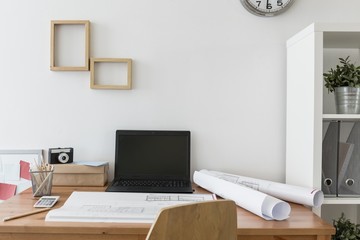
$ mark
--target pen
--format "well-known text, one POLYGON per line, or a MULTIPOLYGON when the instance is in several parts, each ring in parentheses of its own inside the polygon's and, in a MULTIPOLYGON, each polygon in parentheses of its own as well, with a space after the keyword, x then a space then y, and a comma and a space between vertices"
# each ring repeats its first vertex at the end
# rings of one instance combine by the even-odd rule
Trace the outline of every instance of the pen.
POLYGON ((32 211, 17 215, 7 217, 3 218, 4 223, 6 221, 7 221, 23 217, 35 214, 42 212, 44 212, 49 210, 52 208, 43 208, 45 209, 41 209, 33 211, 32 211))

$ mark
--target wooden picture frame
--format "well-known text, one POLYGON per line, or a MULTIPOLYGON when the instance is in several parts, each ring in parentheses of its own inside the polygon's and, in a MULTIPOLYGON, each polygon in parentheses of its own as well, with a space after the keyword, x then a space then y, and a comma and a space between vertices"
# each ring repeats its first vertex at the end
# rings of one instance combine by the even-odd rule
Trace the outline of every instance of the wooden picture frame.
POLYGON ((90 61, 90 70, 91 74, 90 88, 95 89, 104 89, 123 90, 130 90, 132 87, 132 59, 126 58, 91 58, 90 61), (98 83, 96 73, 96 66, 94 66, 98 63, 112 63, 127 64, 126 69, 127 73, 126 74, 125 84, 102 84, 98 83))
POLYGON ((90 21, 86 20, 51 20, 51 38, 50 61, 50 69, 53 71, 89 71, 90 41, 90 21), (77 61, 73 66, 72 63, 60 63, 60 56, 66 55, 68 52, 59 49, 61 45, 61 35, 57 28, 60 28, 62 25, 72 30, 71 32, 75 34, 79 34, 78 29, 79 25, 84 28, 84 37, 83 35, 84 43, 82 40, 78 43, 78 37, 71 38, 67 40, 65 44, 69 41, 73 40, 75 44, 75 42, 81 45, 85 45, 83 47, 77 48, 71 44, 64 47, 70 49, 71 53, 75 52, 71 48, 72 47, 79 51, 81 55, 84 54, 84 56, 77 56, 76 59, 79 59, 79 65, 77 61))

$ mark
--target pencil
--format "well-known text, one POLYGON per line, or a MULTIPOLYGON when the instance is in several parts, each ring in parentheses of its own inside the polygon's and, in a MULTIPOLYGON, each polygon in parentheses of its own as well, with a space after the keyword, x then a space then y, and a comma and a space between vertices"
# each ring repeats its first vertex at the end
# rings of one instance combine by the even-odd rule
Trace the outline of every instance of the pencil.
POLYGON ((33 211, 32 211, 17 215, 7 217, 3 218, 3 221, 7 221, 23 217, 39 213, 47 211, 51 209, 52 208, 43 208, 45 209, 41 209, 33 211))

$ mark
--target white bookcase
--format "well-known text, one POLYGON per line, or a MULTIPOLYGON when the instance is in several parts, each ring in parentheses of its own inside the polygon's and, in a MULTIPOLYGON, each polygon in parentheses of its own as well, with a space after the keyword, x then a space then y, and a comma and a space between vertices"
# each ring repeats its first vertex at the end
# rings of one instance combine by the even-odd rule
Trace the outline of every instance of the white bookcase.
MULTIPOLYGON (((323 73, 339 63, 338 57, 345 58, 350 55, 352 62, 360 63, 360 23, 353 24, 345 23, 313 23, 287 40, 287 97, 286 130, 286 183, 291 184, 321 189, 322 173, 322 155, 323 121, 332 120, 360 120, 360 115, 352 115, 336 114, 333 94, 329 94, 324 86, 323 73)), ((346 216, 356 222, 360 223, 360 198, 326 198, 322 207, 312 211, 331 223, 333 219, 337 219, 343 211, 346 216)))

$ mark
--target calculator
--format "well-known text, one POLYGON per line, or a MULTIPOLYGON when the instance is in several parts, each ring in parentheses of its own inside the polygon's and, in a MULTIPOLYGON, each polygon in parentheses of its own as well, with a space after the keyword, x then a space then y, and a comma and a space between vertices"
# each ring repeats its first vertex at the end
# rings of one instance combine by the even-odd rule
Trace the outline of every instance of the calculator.
POLYGON ((57 202, 60 197, 61 196, 44 196, 40 198, 34 205, 34 207, 39 208, 49 208, 53 206, 57 202))

